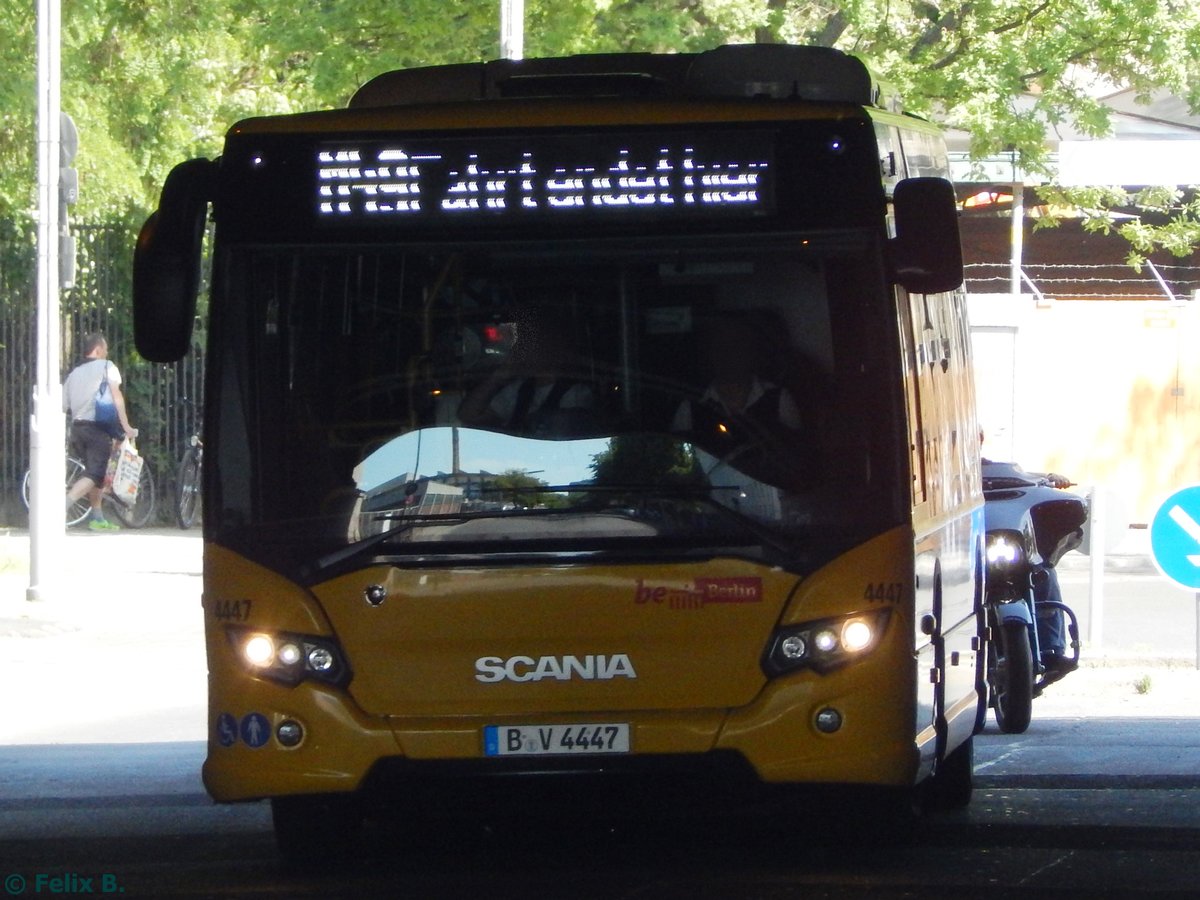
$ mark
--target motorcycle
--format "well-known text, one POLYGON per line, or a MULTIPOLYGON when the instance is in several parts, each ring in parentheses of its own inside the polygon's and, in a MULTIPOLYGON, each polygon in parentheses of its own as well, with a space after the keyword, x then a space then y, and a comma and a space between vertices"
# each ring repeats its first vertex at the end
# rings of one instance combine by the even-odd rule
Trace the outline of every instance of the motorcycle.
POLYGON ((1064 477, 1030 474, 1013 463, 983 462, 986 544, 985 607, 988 629, 987 677, 989 702, 1002 733, 1023 733, 1031 722, 1033 698, 1077 668, 1081 654, 1077 615, 1062 601, 1054 568, 1064 554, 1080 545, 1088 513, 1085 499, 1062 489, 1071 485, 1064 477))

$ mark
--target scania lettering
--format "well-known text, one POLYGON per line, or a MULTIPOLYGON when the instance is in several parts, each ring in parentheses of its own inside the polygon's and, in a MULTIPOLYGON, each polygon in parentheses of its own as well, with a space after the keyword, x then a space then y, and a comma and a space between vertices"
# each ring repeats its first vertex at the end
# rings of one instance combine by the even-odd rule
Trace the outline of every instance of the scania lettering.
POLYGON ((206 283, 204 586, 210 734, 202 779, 217 802, 270 799, 280 849, 301 860, 353 842, 356 825, 385 800, 419 821, 422 792, 435 791, 440 810, 519 784, 577 814, 587 803, 571 793, 601 780, 605 806, 683 781, 670 797, 711 798, 722 787, 753 808, 785 786, 851 787, 930 806, 962 805, 970 798, 972 737, 983 706, 982 496, 955 195, 940 129, 902 109, 860 60, 829 48, 746 44, 691 54, 621 54, 467 64, 387 72, 362 85, 345 109, 247 119, 228 130, 220 157, 180 163, 140 235, 134 261, 135 340, 145 358, 169 363, 191 349, 200 283, 206 283))
POLYGON ((476 660, 476 679, 481 682, 492 683, 507 680, 517 682, 539 681, 546 678, 565 681, 577 678, 584 680, 608 680, 620 677, 633 679, 637 677, 629 657, 624 654, 610 656, 558 657, 546 656, 536 659, 526 656, 515 656, 506 660, 499 657, 484 657, 476 660))

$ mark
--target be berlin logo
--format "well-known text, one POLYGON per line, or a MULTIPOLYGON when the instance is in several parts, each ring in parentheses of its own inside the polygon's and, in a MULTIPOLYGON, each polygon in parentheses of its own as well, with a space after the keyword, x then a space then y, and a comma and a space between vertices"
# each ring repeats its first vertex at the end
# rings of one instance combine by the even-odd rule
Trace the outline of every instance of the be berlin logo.
POLYGON ((76 873, 38 873, 27 876, 15 872, 4 877, 4 889, 9 896, 36 895, 66 895, 119 894, 125 892, 117 877, 109 872, 95 875, 83 875, 76 873))

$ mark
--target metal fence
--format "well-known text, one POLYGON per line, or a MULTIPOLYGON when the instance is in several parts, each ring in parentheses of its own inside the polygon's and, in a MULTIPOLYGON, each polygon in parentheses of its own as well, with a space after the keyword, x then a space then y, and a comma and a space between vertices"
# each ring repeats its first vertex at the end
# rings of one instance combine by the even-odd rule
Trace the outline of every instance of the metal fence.
MULTIPOLYGON (((1047 298, 1070 300, 1146 300, 1189 301, 1200 296, 1200 267, 1189 264, 1154 263, 1148 260, 1137 270, 1123 261, 1107 263, 1040 263, 1024 262, 1020 268, 1021 291, 1033 293, 1039 300, 1047 298)), ((973 263, 966 266, 966 288, 969 293, 1002 293, 1010 289, 1012 278, 1011 263, 973 263)))
MULTIPOLYGON (((107 335, 111 358, 122 372, 130 419, 140 432, 138 445, 154 476, 158 495, 156 521, 171 523, 176 466, 198 421, 203 382, 202 334, 184 360, 170 366, 147 363, 136 354, 132 338, 131 285, 132 254, 137 229, 126 224, 73 225, 77 246, 76 286, 63 292, 60 303, 63 377, 78 362, 81 337, 93 331, 107 335)), ((35 227, 0 223, 0 402, 0 526, 25 526, 28 517, 20 492, 29 463, 29 431, 36 362, 36 270, 35 227)))

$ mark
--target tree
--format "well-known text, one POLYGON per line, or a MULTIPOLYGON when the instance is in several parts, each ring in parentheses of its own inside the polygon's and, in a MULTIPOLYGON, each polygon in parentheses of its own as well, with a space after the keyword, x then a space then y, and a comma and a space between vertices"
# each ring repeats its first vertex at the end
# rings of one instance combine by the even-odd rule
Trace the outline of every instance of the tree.
POLYGON ((1108 127, 1107 110, 1087 91, 1087 82, 1102 79, 1132 87, 1145 97, 1156 88, 1169 89, 1200 110, 1200 8, 1188 0, 799 0, 600 0, 572 5, 576 15, 563 14, 556 4, 543 0, 533 3, 532 21, 539 27, 525 45, 539 52, 552 52, 556 47, 577 50, 698 50, 728 41, 791 42, 833 46, 866 59, 896 89, 910 111, 931 115, 970 134, 972 153, 979 159, 1013 147, 1027 170, 1044 168, 1046 131, 1068 121, 1087 134, 1102 135, 1108 127), (1018 104, 1026 96, 1033 107, 1018 104))
POLYGON ((491 479, 490 488, 498 493, 502 501, 523 508, 541 505, 551 505, 546 502, 550 496, 544 490, 549 484, 519 469, 508 469, 491 479))
MULTIPOLYGON (((1068 121, 1089 135, 1105 133, 1108 114, 1086 88, 1084 77, 1130 86, 1143 94, 1166 88, 1200 110, 1200 7, 1189 0, 526 0, 526 56, 589 52, 701 50, 730 41, 795 42, 834 46, 868 59, 915 113, 932 115, 971 134, 971 153, 981 158, 1012 147, 1026 170, 1045 169, 1045 133, 1068 121)), ((227 127, 246 116, 342 105, 359 84, 388 68, 490 59, 498 53, 498 0, 319 1, 302 6, 267 0, 76 0, 63 8, 63 103, 80 127, 81 202, 73 213, 83 218, 148 211, 170 166, 193 155, 216 155, 227 127)), ((27 216, 33 195, 35 5, 22 0, 0 0, 7 29, 0 56, 0 214, 27 216)))
MULTIPOLYGON (((1109 111, 1097 100, 1095 84, 1131 87, 1144 99, 1159 88, 1184 98, 1194 111, 1200 111, 1200 5, 1185 0, 606 0, 573 5, 573 15, 548 2, 534 3, 535 37, 526 44, 536 50, 699 50, 725 41, 792 42, 833 46, 864 58, 894 87, 909 111, 929 116, 969 134, 971 155, 978 160, 1011 150, 1022 169, 1049 176, 1046 139, 1048 132, 1068 123, 1084 134, 1100 137, 1109 132, 1109 111)), ((1131 243, 1130 261, 1136 264, 1155 248, 1186 256, 1200 243, 1200 209, 1184 196, 1165 202, 1161 192, 1138 198, 1094 192, 1081 195, 1058 193, 1059 200, 1090 205, 1089 228, 1116 230, 1131 243), (1113 210, 1122 208, 1127 218, 1117 225, 1113 210)))
MULTIPOLYGON (((330 0, 300 7, 270 0, 76 0, 63 8, 62 49, 62 105, 74 117, 80 132, 80 203, 72 212, 80 220, 144 215, 153 207, 166 174, 174 164, 194 156, 216 156, 227 129, 243 117, 343 105, 358 84, 389 68, 494 57, 496 8, 490 0, 474 0, 449 7, 440 0, 337 2, 330 0)), ((32 215, 35 186, 36 103, 35 99, 36 5, 23 0, 0 0, 0 13, 6 23, 6 39, 0 53, 0 214, 21 219, 32 215)))
POLYGON ((694 451, 691 446, 668 435, 654 434, 629 434, 612 437, 607 448, 594 456, 592 466, 595 484, 599 486, 636 488, 650 486, 677 486, 701 483, 701 479, 694 451))
MULTIPOLYGON (((1166 186, 1152 186, 1133 191, 1120 187, 1062 187, 1046 186, 1038 189, 1039 197, 1052 207, 1071 209, 1081 214, 1084 230, 1101 233, 1117 233, 1131 245, 1126 262, 1139 271, 1151 254, 1161 250, 1178 257, 1189 256, 1200 244, 1200 198, 1194 188, 1185 190, 1166 186)), ((1034 227, 1053 227, 1059 222, 1055 216, 1038 218, 1034 227)))

